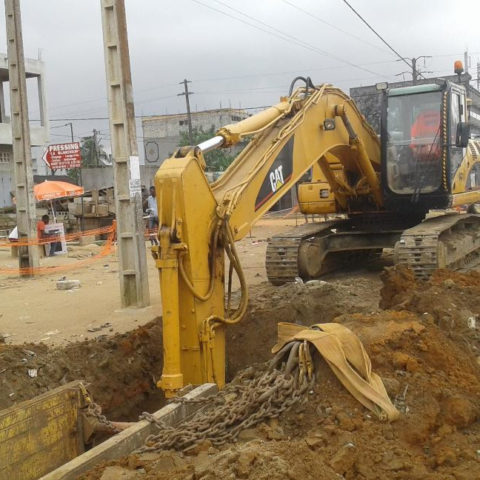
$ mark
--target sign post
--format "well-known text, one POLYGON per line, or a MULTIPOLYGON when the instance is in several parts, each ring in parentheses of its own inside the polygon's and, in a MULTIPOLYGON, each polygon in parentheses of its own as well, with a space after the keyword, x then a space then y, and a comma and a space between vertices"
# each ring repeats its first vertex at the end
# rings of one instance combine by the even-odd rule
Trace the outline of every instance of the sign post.
MULTIPOLYGON (((75 169, 79 169, 79 175, 80 183, 83 187, 82 172, 82 160, 80 146, 80 142, 73 142, 73 132, 72 134, 72 142, 68 143, 56 144, 49 145, 46 149, 42 157, 42 158, 51 170, 75 169)), ((82 232, 84 229, 84 208, 83 195, 81 201, 82 208, 80 226, 82 232)))
POLYGON ((53 170, 74 169, 81 168, 81 159, 80 142, 71 142, 67 143, 49 145, 43 154, 42 158, 52 171, 53 170))

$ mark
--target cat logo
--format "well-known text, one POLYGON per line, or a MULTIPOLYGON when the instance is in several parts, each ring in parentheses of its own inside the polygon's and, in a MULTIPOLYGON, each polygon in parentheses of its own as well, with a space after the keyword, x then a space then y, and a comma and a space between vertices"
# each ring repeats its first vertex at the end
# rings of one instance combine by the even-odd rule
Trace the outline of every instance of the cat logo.
POLYGON ((267 171, 260 187, 255 202, 255 212, 259 209, 274 196, 281 195, 285 189, 286 185, 291 181, 293 170, 293 152, 294 136, 288 140, 267 171))
POLYGON ((271 172, 269 176, 271 188, 273 193, 274 193, 285 183, 283 175, 283 167, 284 166, 280 165, 272 172, 271 172))

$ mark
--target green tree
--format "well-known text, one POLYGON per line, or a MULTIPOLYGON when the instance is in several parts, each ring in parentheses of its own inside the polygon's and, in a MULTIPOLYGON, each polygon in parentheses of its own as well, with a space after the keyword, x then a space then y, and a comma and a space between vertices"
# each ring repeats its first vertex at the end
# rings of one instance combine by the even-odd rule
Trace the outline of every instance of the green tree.
MULTIPOLYGON (((215 149, 205 154, 205 159, 207 166, 207 171, 225 171, 238 154, 238 149, 236 153, 229 149, 215 149)), ((204 130, 202 127, 198 128, 193 128, 192 135, 193 144, 196 145, 215 136, 216 130, 213 124, 208 130, 204 130)), ((181 132, 179 146, 186 146, 190 145, 188 131, 186 132, 181 132)))
MULTIPOLYGON (((82 137, 80 140, 80 154, 82 158, 82 168, 86 168, 101 167, 105 166, 105 163, 110 163, 108 156, 103 147, 99 138, 95 135, 91 135, 88 137, 82 137), (99 161, 104 159, 104 162, 99 161)), ((78 185, 80 181, 80 172, 78 168, 73 168, 67 171, 67 175, 78 185)))
POLYGON ((96 136, 89 136, 81 138, 80 143, 80 148, 82 159, 82 167, 96 167, 101 166, 99 159, 103 158, 107 158, 107 155, 102 144, 100 139, 96 136))
MULTIPOLYGON (((100 161, 101 158, 108 162, 108 156, 99 138, 92 135, 93 136, 82 137, 80 140, 81 164, 81 168, 89 168, 93 167, 104 166, 100 161)), ((70 169, 67 173, 70 178, 76 183, 78 184, 80 179, 79 169, 70 169)))

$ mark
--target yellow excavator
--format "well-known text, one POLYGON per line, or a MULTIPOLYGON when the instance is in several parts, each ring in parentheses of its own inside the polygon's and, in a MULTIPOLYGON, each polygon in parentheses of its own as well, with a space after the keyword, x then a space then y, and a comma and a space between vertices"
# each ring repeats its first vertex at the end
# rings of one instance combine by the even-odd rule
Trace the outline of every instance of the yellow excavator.
POLYGON ((163 309, 163 375, 158 384, 169 398, 186 384, 217 383, 221 388, 225 381, 225 327, 241 320, 247 308, 248 292, 235 243, 249 232, 253 224, 299 181, 298 195, 301 212, 311 214, 344 214, 342 219, 303 225, 271 239, 267 248, 266 270, 271 283, 280 284, 297 278, 314 278, 335 267, 340 257, 354 254, 373 255, 385 248, 394 247, 396 261, 407 264, 421 277, 428 276, 436 267, 462 267, 480 253, 480 217, 474 214, 454 212, 454 208, 475 206, 480 200, 480 142, 470 139, 466 93, 463 86, 446 81, 393 89, 383 86, 381 142, 350 97, 327 83, 316 87, 309 78, 297 77, 292 83, 289 94, 276 105, 237 123, 220 128, 215 137, 196 146, 180 148, 162 164, 155 177, 159 220, 159 245, 151 248, 159 271, 163 309), (212 149, 232 146, 249 137, 250 142, 218 180, 210 185, 206 176, 204 154, 212 149), (231 286, 234 271, 240 281, 241 299, 234 308, 231 303, 231 286), (229 261, 228 271, 224 272, 225 254, 229 261), (438 214, 425 217, 432 210, 438 214), (311 181, 302 181, 309 174, 311 181))

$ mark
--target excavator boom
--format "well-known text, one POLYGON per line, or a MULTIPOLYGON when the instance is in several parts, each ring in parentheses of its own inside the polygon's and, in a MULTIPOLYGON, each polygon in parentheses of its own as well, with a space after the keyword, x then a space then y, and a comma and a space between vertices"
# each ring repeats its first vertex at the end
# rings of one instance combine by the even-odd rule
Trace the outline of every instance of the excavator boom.
POLYGON ((163 309, 164 367, 159 385, 169 397, 186 384, 216 382, 221 388, 225 381, 225 326, 240 321, 246 310, 248 297, 246 284, 235 247, 235 241, 246 235, 254 223, 297 182, 313 166, 320 166, 326 180, 332 178, 332 195, 345 205, 360 198, 373 212, 382 209, 382 198, 379 180, 380 160, 380 145, 376 135, 348 96, 330 85, 315 87, 307 83, 275 106, 240 122, 220 129, 216 137, 196 147, 183 147, 163 163, 155 177, 159 219, 159 246, 151 248, 159 270, 163 309), (204 172, 205 164, 202 151, 235 144, 245 137, 251 137, 250 142, 217 182, 210 186, 204 172), (242 295, 239 305, 232 311, 229 300, 225 309, 224 255, 229 258, 229 280, 234 270, 240 280, 242 295))

